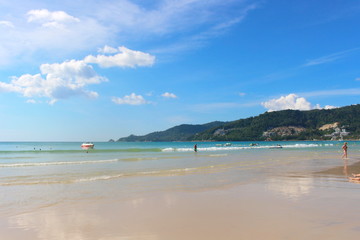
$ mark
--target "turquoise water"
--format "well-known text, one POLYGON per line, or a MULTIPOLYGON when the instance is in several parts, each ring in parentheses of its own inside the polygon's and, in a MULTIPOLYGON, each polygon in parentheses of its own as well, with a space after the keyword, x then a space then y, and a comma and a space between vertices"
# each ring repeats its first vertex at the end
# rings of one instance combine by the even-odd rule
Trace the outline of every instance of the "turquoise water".
MULTIPOLYGON (((112 142, 101 142, 95 143, 95 149, 82 150, 79 142, 0 142, 0 186, 43 184, 71 184, 75 183, 116 179, 128 177, 143 176, 172 175, 196 172, 217 171, 222 171, 222 168, 231 169, 233 165, 247 164, 254 167, 260 164, 268 164, 272 165, 276 163, 284 164, 293 158, 300 159, 304 156, 312 158, 318 158, 320 153, 323 157, 330 153, 337 159, 340 153, 337 153, 341 147, 342 142, 327 142, 317 141, 305 142, 255 142, 255 144, 248 142, 203 142, 199 143, 189 142, 146 142, 134 143, 112 142), (194 153, 194 144, 198 145, 198 152, 194 153), (281 148, 277 148, 280 144, 281 148)), ((359 142, 352 142, 348 144, 352 151, 358 151, 359 142)))
MULTIPOLYGON (((251 142, 232 142, 228 144, 224 142, 148 142, 134 143, 112 142, 95 142, 95 148, 87 151, 80 148, 81 142, 0 142, 0 188, 3 194, 0 198, 0 206, 3 211, 12 211, 16 208, 38 207, 65 201, 74 201, 82 199, 117 197, 126 197, 159 191, 189 191, 220 188, 237 184, 245 184, 262 181, 266 178, 274 180, 279 177, 298 176, 310 179, 314 178, 314 173, 344 164, 341 158, 341 142, 318 141, 300 142, 258 142, 256 146, 251 146, 251 142), (194 152, 194 144, 198 145, 198 152, 194 152), (280 144, 283 148, 275 148, 280 144)), ((358 162, 360 153, 360 141, 349 142, 349 164, 358 162)), ((326 176, 327 181, 347 182, 345 176, 326 176)))

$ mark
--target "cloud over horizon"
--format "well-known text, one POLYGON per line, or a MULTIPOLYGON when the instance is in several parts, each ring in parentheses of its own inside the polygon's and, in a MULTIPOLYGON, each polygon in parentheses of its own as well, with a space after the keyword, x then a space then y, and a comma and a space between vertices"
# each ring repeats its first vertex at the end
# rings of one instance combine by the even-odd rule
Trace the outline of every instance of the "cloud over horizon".
MULTIPOLYGON (((83 60, 69 60, 61 63, 45 64, 40 64, 40 73, 35 75, 29 74, 24 74, 19 77, 12 76, 10 83, 0 82, 0 91, 5 92, 11 92, 20 93, 23 97, 30 98, 48 98, 51 105, 61 99, 66 99, 76 95, 81 96, 85 96, 91 98, 96 98, 100 95, 96 92, 87 90, 86 86, 93 84, 99 84, 109 80, 105 77, 98 75, 90 63, 98 64, 102 67, 121 67, 150 66, 154 63, 155 57, 149 54, 138 51, 131 50, 124 47, 119 47, 119 52, 115 58, 106 58, 112 56, 107 56, 101 55, 103 58, 98 57, 88 56, 83 60)), ((124 98, 123 102, 135 105, 145 102, 139 96, 132 95, 124 98)), ((33 103, 40 102, 32 99, 27 103, 33 103)), ((118 98, 115 102, 119 104, 120 100, 118 98)))
MULTIPOLYGON (((313 105, 304 98, 292 93, 286 96, 281 96, 280 98, 276 99, 272 99, 268 101, 264 102, 261 103, 262 106, 268 109, 267 111, 272 112, 272 111, 289 110, 307 110, 318 109, 322 109, 319 104, 313 105)), ((325 109, 329 109, 334 108, 337 108, 333 106, 327 105, 323 108, 325 109)))

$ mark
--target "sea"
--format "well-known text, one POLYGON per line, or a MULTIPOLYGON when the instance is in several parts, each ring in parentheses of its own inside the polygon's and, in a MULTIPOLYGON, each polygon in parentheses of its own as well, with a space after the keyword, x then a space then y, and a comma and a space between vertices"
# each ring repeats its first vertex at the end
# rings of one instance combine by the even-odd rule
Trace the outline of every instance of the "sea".
POLYGON ((30 209, 39 208, 65 201, 78 201, 84 199, 95 199, 112 197, 125 199, 146 193, 173 191, 202 191, 210 189, 219 189, 235 185, 253 183, 267 179, 270 187, 275 186, 277 182, 286 182, 291 185, 291 181, 301 182, 301 189, 284 193, 290 198, 295 198, 302 194, 309 185, 314 184, 314 179, 323 179, 316 183, 326 185, 335 182, 339 184, 348 182, 347 174, 332 174, 325 171, 329 169, 338 167, 346 169, 344 164, 354 164, 359 161, 360 149, 360 141, 349 141, 349 159, 345 162, 342 158, 341 141, 282 141, 280 142, 94 142, 94 149, 85 150, 81 148, 81 142, 0 142, 0 188, 2 193, 0 197, 0 214, 7 214, 26 211, 30 209), (193 150, 197 143, 197 153, 193 150))

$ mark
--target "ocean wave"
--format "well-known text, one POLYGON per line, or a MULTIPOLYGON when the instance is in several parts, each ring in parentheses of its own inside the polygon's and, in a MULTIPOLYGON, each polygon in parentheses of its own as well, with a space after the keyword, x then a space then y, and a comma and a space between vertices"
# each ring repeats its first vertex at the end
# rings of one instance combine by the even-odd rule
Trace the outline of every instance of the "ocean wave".
POLYGON ((120 161, 118 160, 120 159, 112 159, 108 160, 99 160, 77 161, 73 161, 53 162, 30 162, 16 163, 12 163, 0 164, 0 168, 11 167, 26 167, 43 166, 62 165, 70 165, 89 164, 109 163, 120 161))
POLYGON ((127 152, 131 153, 144 152, 161 152, 161 148, 124 148, 122 149, 90 149, 86 150, 82 149, 72 149, 64 150, 48 149, 44 149, 24 150, 16 150, 0 151, 0 154, 16 154, 21 153, 21 154, 25 153, 40 154, 46 154, 44 153, 53 154, 59 154, 80 153, 87 153, 85 152, 92 153, 106 153, 127 152))
POLYGON ((284 145, 281 147, 288 148, 308 148, 319 147, 323 147, 323 145, 319 144, 291 144, 289 145, 284 145))
POLYGON ((0 168, 7 168, 26 167, 39 167, 46 166, 67 165, 72 165, 93 164, 103 164, 119 162, 143 161, 148 160, 155 160, 160 159, 157 157, 136 157, 132 158, 128 158, 100 160, 95 160, 75 161, 69 161, 49 162, 28 162, 8 163, 2 163, 0 164, 0 168))
MULTIPOLYGON (((259 149, 280 148, 308 148, 323 147, 327 147, 334 146, 334 144, 326 144, 306 143, 296 143, 298 144, 271 145, 267 145, 247 146, 219 146, 199 147, 196 149, 199 151, 229 151, 240 150, 255 149, 259 149)), ((187 147, 189 148, 165 148, 161 150, 164 152, 192 152, 195 150, 191 147, 187 147)))

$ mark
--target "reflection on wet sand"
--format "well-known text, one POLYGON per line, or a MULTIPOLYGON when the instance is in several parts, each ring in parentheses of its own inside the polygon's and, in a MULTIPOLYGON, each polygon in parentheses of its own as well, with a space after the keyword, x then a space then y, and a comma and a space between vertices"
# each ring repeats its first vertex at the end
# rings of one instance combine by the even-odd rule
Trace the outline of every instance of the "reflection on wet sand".
POLYGON ((154 197, 146 195, 127 199, 95 199, 87 201, 59 204, 21 213, 10 217, 5 225, 8 225, 7 231, 2 231, 2 236, 12 236, 8 239, 31 239, 47 240, 51 239, 68 240, 149 240, 170 239, 172 234, 177 234, 177 227, 178 222, 189 221, 198 217, 190 212, 192 211, 197 212, 199 211, 191 204, 185 206, 179 202, 176 194, 165 193, 154 197), (16 238, 14 238, 14 233, 8 229, 16 229, 16 232, 23 235, 16 238), (160 238, 159 234, 168 236, 160 238))
POLYGON ((344 172, 345 176, 347 176, 350 182, 355 183, 360 183, 360 175, 358 172, 357 174, 353 173, 352 172, 351 176, 349 176, 348 163, 348 159, 344 159, 344 172))
POLYGON ((314 179, 303 177, 281 177, 270 179, 268 185, 257 184, 251 185, 242 185, 225 190, 198 192, 161 193, 146 195, 141 195, 125 200, 115 199, 94 199, 86 201, 64 203, 15 215, 9 218, 8 228, 2 229, 1 239, 10 239, 14 240, 27 239, 47 240, 51 239, 62 240, 179 240, 187 239, 205 240, 213 240, 264 239, 270 240, 293 239, 322 239, 331 240, 357 237, 359 232, 355 228, 360 220, 354 211, 344 211, 339 208, 332 208, 342 199, 344 206, 352 206, 356 201, 356 192, 346 192, 349 198, 342 198, 347 188, 334 191, 330 188, 321 189, 323 198, 319 198, 318 189, 313 191, 314 179), (278 198, 263 189, 265 188, 279 192, 290 197, 306 201, 288 201, 288 198, 278 198))
POLYGON ((267 183, 267 185, 268 189, 274 192, 279 193, 288 198, 290 198, 296 200, 300 198, 301 196, 309 194, 311 190, 313 187, 313 179, 309 177, 298 176, 294 176, 290 177, 282 176, 284 177, 278 177, 270 178, 267 183))
POLYGON ((347 158, 345 158, 341 161, 343 161, 343 166, 339 166, 328 169, 323 171, 317 172, 315 173, 324 176, 332 176, 341 179, 345 179, 353 183, 360 183, 360 161, 352 161, 354 160, 347 158))
POLYGON ((44 209, 38 212, 27 213, 14 216, 9 219, 9 227, 27 231, 27 239, 39 239, 43 240, 48 239, 89 239, 93 233, 89 230, 102 225, 100 219, 95 216, 73 209, 69 211, 62 212, 55 208, 48 209, 44 209))
MULTIPOLYGON (((60 206, 41 209, 42 210, 17 215, 10 218, 8 223, 10 229, 16 229, 20 232, 26 232, 26 239, 32 239, 47 240, 51 239, 68 240, 88 240, 92 239, 105 240, 155 240, 159 239, 157 235, 152 233, 139 231, 136 230, 137 224, 135 223, 136 215, 131 216, 130 212, 140 212, 136 209, 141 209, 145 199, 139 198, 121 204, 122 211, 115 209, 117 204, 96 204, 88 203, 88 205, 78 206, 60 206)), ((22 237, 16 239, 23 239, 22 237)))

